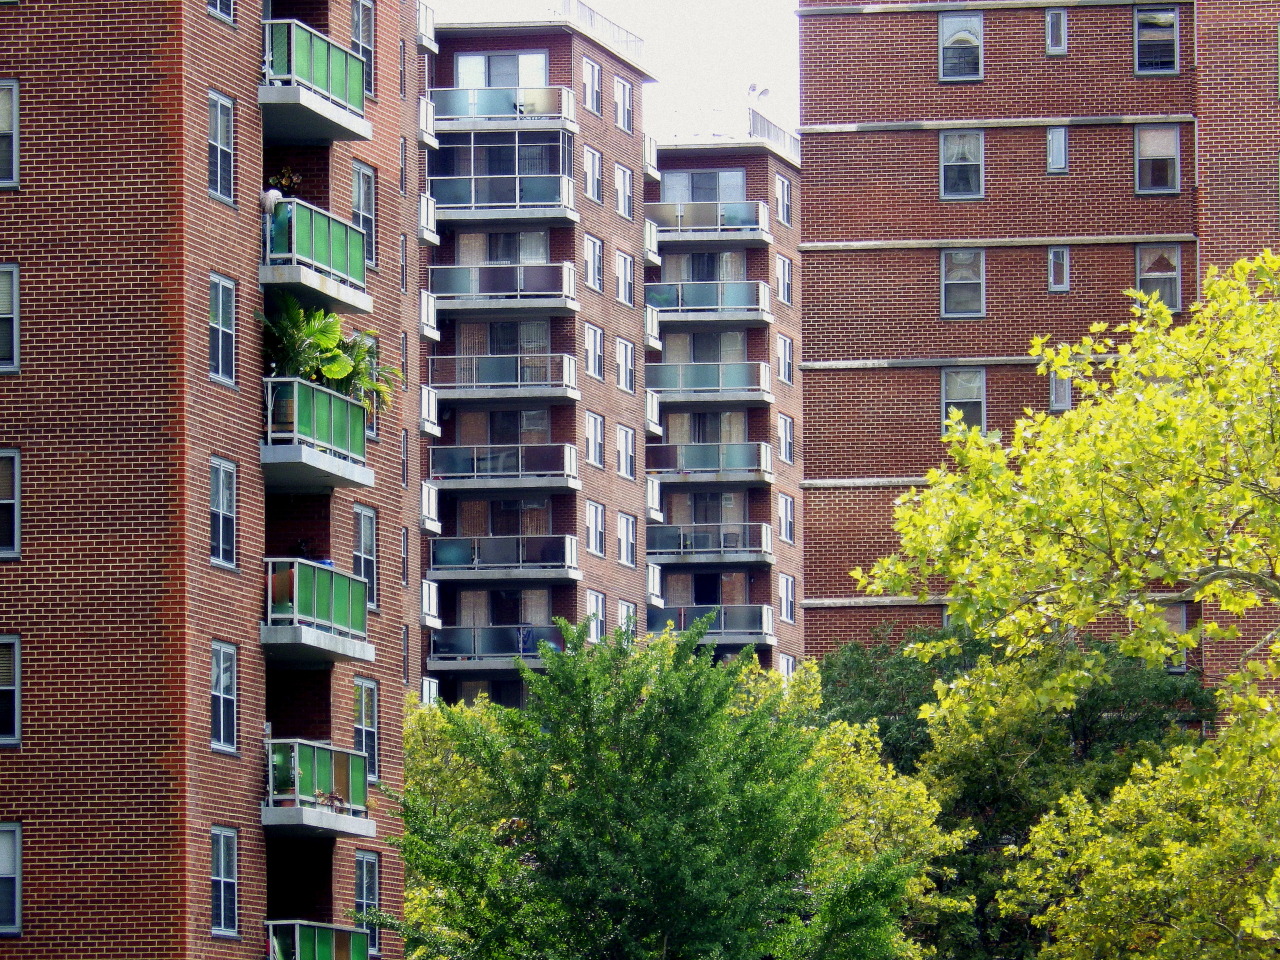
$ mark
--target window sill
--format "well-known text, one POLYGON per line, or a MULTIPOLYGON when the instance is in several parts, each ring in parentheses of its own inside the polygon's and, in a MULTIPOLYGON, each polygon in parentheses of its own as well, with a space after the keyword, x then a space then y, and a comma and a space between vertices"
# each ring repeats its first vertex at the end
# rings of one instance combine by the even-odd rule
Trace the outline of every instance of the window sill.
POLYGON ((938 82, 942 84, 970 84, 983 82, 984 78, 982 75, 971 77, 939 77, 938 82))
POLYGON ((239 29, 234 20, 227 17, 219 12, 207 8, 206 11, 210 19, 217 21, 234 29, 239 29))
POLYGON ((210 937, 219 940, 242 942, 243 938, 238 932, 228 932, 213 930, 210 937))
POLYGON ((237 747, 232 747, 211 743, 211 751, 216 754, 229 757, 240 758, 241 754, 237 747))
POLYGON ((209 379, 211 383, 227 388, 234 391, 239 392, 239 388, 237 384, 234 380, 230 380, 211 373, 209 379))
POLYGON ((230 573, 239 574, 241 569, 235 564, 230 564, 210 558, 211 568, 222 570, 230 573))
POLYGON ((219 203, 238 211, 238 205, 234 199, 226 197, 211 190, 208 190, 208 196, 219 203))

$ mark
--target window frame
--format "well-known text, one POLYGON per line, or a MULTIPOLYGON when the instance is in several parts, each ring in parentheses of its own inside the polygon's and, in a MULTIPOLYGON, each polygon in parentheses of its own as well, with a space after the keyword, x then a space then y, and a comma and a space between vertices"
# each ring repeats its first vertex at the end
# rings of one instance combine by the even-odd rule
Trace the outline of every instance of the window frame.
POLYGON ((1136 124, 1133 129, 1134 190, 1137 195, 1175 195, 1181 193, 1181 125, 1174 123, 1136 124), (1172 154, 1168 156, 1142 157, 1142 139, 1145 132, 1172 130, 1174 143, 1172 154), (1171 186, 1154 187, 1142 185, 1144 163, 1159 163, 1168 161, 1172 163, 1171 186))
POLYGON ((788 305, 793 303, 794 290, 793 283, 793 263, 791 259, 778 253, 775 257, 775 266, 776 282, 775 297, 778 302, 788 305))
POLYGON ((1072 409, 1073 405, 1073 391, 1071 378, 1059 377, 1051 371, 1048 376, 1049 386, 1049 397, 1047 407, 1050 412, 1059 413, 1072 409))
POLYGON ((400 538, 401 556, 401 576, 400 578, 402 587, 406 587, 409 585, 410 563, 410 540, 408 527, 402 526, 400 538))
POLYGON ((378 608, 378 584, 377 509, 361 503, 353 503, 353 559, 352 568, 354 576, 363 578, 368 582, 367 595, 367 608, 373 610, 378 608))
POLYGON ((230 24, 234 24, 234 0, 207 0, 206 5, 206 11, 215 18, 223 20, 230 24))
POLYGON ((986 302, 986 248, 965 247, 963 248, 945 248, 940 251, 940 316, 945 319, 966 319, 983 318, 987 315, 986 302), (958 253, 973 253, 979 256, 979 308, 975 311, 960 312, 947 310, 947 289, 950 284, 973 284, 971 280, 947 280, 948 259, 958 253))
POLYGON ((1045 8, 1045 50, 1046 56, 1065 56, 1068 52, 1068 20, 1066 8, 1045 8), (1058 30, 1054 29, 1054 21, 1058 21, 1058 30), (1059 34, 1055 42, 1055 33, 1059 34))
POLYGON ((0 313, 0 328, 7 326, 9 332, 0 338, 7 337, 12 360, 8 362, 0 360, 0 375, 20 372, 21 361, 20 350, 20 269, 18 265, 0 263, 0 284, 7 283, 9 287, 9 298, 11 302, 11 310, 7 313, 0 313))
POLYGON ((941 425, 942 433, 946 433, 950 409, 961 403, 977 403, 979 407, 979 417, 980 423, 976 425, 965 421, 967 427, 977 426, 985 434, 987 427, 986 372, 984 367, 963 366, 965 367, 944 367, 940 369, 941 425), (967 373, 977 372, 979 376, 979 398, 975 400, 954 400, 948 396, 948 374, 967 373))
POLYGON ((603 168, 604 158, 602 152, 584 143, 583 150, 583 171, 584 177, 583 186, 584 196, 598 203, 603 204, 603 168))
POLYGON ((11 714, 13 734, 6 734, 0 728, 0 748, 21 746, 21 698, 21 643, 20 636, 15 634, 0 634, 0 653, 7 649, 11 649, 11 678, 7 683, 0 679, 0 694, 10 693, 12 700, 11 714))
POLYGON ((1070 246, 1049 246, 1047 250, 1047 289, 1049 293, 1064 293, 1070 291, 1070 246), (1055 259, 1061 262, 1061 279, 1055 282, 1055 259))
POLYGON ((778 379, 782 382, 789 384, 794 384, 794 342, 792 338, 780 332, 777 336, 778 362, 778 379))
POLYGON ((605 376, 604 349, 604 332, 603 328, 587 321, 584 325, 584 370, 587 375, 595 379, 603 381, 605 376))
POLYGON ((1134 5, 1133 10, 1133 68, 1135 76, 1171 76, 1181 74, 1180 30, 1181 24, 1180 12, 1177 6, 1167 5, 1134 5), (1140 18, 1144 13, 1167 12, 1173 15, 1173 66, 1168 68, 1142 69, 1140 65, 1140 18))
POLYGON ((352 160, 352 223, 365 233, 365 264, 376 267, 378 262, 377 253, 378 230, 377 225, 378 204, 377 199, 377 169, 359 160, 352 160))
POLYGON ((635 258, 625 252, 619 250, 615 252, 615 299, 619 302, 628 306, 635 306, 635 301, 634 291, 635 287, 635 258))
POLYGON ((235 141, 236 126, 235 121, 235 100, 214 90, 208 90, 209 129, 208 134, 209 183, 208 188, 209 196, 235 206, 236 164, 235 141), (225 144, 221 141, 224 118, 227 138, 225 144), (223 183, 224 173, 227 183, 223 183))
POLYGON ((604 435, 605 419, 603 415, 590 411, 586 411, 585 422, 584 440, 585 446, 584 459, 586 463, 599 468, 604 468, 604 435))
POLYGON ((8 170, 0 170, 0 189, 16 188, 20 186, 20 140, 19 117, 19 82, 15 80, 0 80, 0 91, 9 91, 10 106, 9 116, 0 120, 8 119, 8 128, 6 132, 4 123, 0 121, 0 136, 8 137, 11 141, 11 162, 8 170))
POLYGON ((357 752, 364 752, 367 758, 367 781, 376 782, 379 778, 379 698, 378 681, 371 678, 356 676, 353 680, 353 749, 357 752))
POLYGON ((6 548, 0 539, 0 560, 19 559, 21 554, 21 452, 16 448, 0 448, 0 464, 12 461, 13 493, 12 498, 0 498, 0 508, 11 504, 13 513, 12 528, 12 548, 6 548))
POLYGON ((626 219, 630 220, 634 219, 634 174, 632 170, 624 165, 615 162, 614 166, 615 204, 615 212, 626 219))
POLYGON ((983 80, 985 71, 984 40, 984 19, 982 10, 976 11, 941 11, 938 15, 938 80, 945 83, 968 82, 978 82, 983 80), (977 20, 977 69, 975 74, 947 75, 945 65, 945 52, 948 47, 956 44, 944 44, 945 24, 948 20, 956 20, 960 18, 977 20))
POLYGON ((376 17, 374 0, 352 0, 351 7, 352 19, 351 40, 351 50, 365 62, 364 79, 365 93, 371 97, 375 95, 376 32, 376 17))
POLYGON ((211 486, 210 501, 211 564, 226 569, 237 569, 238 502, 237 497, 237 465, 233 462, 217 456, 211 458, 210 465, 211 486), (226 509, 229 479, 230 510, 226 509), (224 542, 229 527, 230 533, 230 545, 224 542), (213 524, 218 522, 218 532, 215 538, 213 524))
POLYGON ((775 174, 775 197, 776 209, 775 213, 777 221, 787 226, 791 226, 793 218, 793 186, 791 180, 780 174, 775 174))
POLYGON ((601 239, 589 234, 584 234, 584 284, 589 288, 599 292, 603 292, 603 255, 604 245, 601 239))
POLYGON ((21 822, 0 822, 0 835, 12 836, 14 859, 12 874, 0 874, 0 880, 9 879, 13 880, 13 902, 14 924, 0 926, 0 936, 16 936, 22 934, 22 826, 21 822))
POLYGON ((583 61, 583 105, 586 110, 598 116, 602 115, 603 93, 602 78, 603 74, 601 66, 596 61, 584 56, 583 61), (588 83, 593 79, 595 83, 588 83))
POLYGON ((638 628, 638 605, 633 602, 622 599, 617 599, 617 626, 634 637, 638 628))
POLYGON ((636 476, 636 431, 632 428, 618 423, 615 433, 618 475, 629 480, 634 480, 636 476))
POLYGON ((595 643, 601 642, 605 631, 605 615, 607 598, 604 592, 591 589, 587 589, 587 604, 588 642, 595 643))
POLYGON ((779 492, 778 497, 779 527, 779 541, 795 544, 796 523, 795 510, 795 498, 788 494, 779 492))
POLYGON ((1167 274, 1148 274, 1145 278, 1142 269, 1142 256, 1144 251, 1155 249, 1166 249, 1174 251, 1174 258, 1173 289, 1177 297, 1176 303, 1171 303, 1162 297, 1162 300, 1173 314, 1182 311, 1181 245, 1177 243, 1154 243, 1135 245, 1135 288, 1141 291, 1150 293, 1152 291, 1142 286, 1143 280, 1148 279, 1157 281, 1171 276, 1167 274))
MULTIPOLYGON (((379 911, 380 904, 381 856, 377 851, 355 850, 353 877, 354 882, 353 911, 358 916, 362 913, 379 911), (369 897, 370 887, 373 895, 369 897)), ((375 956, 381 954, 380 928, 372 924, 356 919, 355 923, 368 933, 369 954, 375 956)))
POLYGON ((623 78, 614 76, 614 121, 617 128, 629 134, 634 132, 634 89, 633 84, 623 78))
POLYGON ((796 623, 796 577, 790 574, 779 573, 778 588, 779 603, 778 616, 781 622, 792 624, 796 623))
POLYGON ((210 747, 217 752, 238 754, 238 651, 235 645, 221 641, 213 641, 211 648, 211 708, 210 747), (226 683, 220 684, 220 678, 226 678, 229 674, 229 690, 225 689, 226 683), (230 727, 229 736, 227 731, 228 719, 230 727), (226 666, 229 662, 229 671, 226 666))
POLYGON ((210 297, 210 327, 209 348, 210 378, 216 382, 231 386, 236 385, 236 320, 237 284, 234 279, 212 271, 209 279, 210 297), (225 324, 229 321, 229 329, 225 324))
POLYGON ((585 518, 586 542, 584 548, 587 553, 601 557, 606 557, 605 522, 605 505, 591 500, 585 500, 585 518))
POLYGON ((983 199, 985 195, 985 130, 980 128, 968 128, 970 129, 940 130, 938 143, 939 153, 938 169, 939 183, 939 200, 966 200, 983 199), (967 167, 976 165, 971 163, 946 162, 946 144, 950 137, 977 136, 978 149, 977 172, 977 187, 975 191, 965 192, 948 192, 946 186, 946 175, 948 167, 962 166, 967 167))
POLYGON ((617 337, 615 341, 615 359, 617 370, 617 388, 625 392, 634 394, 636 390, 635 358, 636 348, 632 342, 622 337, 617 337))
POLYGON ((778 416, 778 452, 779 458, 783 463, 793 464, 795 460, 796 445, 795 440, 795 419, 789 415, 781 413, 778 416))
POLYGON ((617 515, 617 521, 618 549, 617 562, 622 565, 632 567, 637 565, 638 526, 636 517, 620 511, 617 515))
POLYGON ((1051 126, 1046 128, 1046 173, 1050 175, 1062 175, 1069 172, 1069 128, 1065 126, 1051 126), (1060 140, 1061 164, 1055 164, 1055 139, 1060 140))
POLYGON ((211 934, 216 937, 239 937, 238 914, 239 907, 238 874, 238 829, 221 825, 212 825, 210 834, 211 842, 211 861, 210 866, 211 888, 211 934), (228 912, 227 906, 228 892, 231 905, 230 910, 232 924, 228 926, 219 922, 226 920, 228 912), (222 904, 222 910, 216 909, 216 904, 222 904))

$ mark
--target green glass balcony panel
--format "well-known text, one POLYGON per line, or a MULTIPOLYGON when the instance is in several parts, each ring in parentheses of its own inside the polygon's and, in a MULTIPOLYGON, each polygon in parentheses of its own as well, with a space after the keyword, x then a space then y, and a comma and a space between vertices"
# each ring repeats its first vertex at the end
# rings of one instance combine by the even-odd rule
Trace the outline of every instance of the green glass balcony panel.
POLYGON ((353 455, 362 460, 366 459, 366 446, 367 442, 366 429, 366 418, 367 412, 362 404, 353 404, 349 409, 350 422, 348 426, 349 438, 348 443, 353 455))
POLYGON ((314 582, 314 599, 312 615, 317 622, 334 623, 334 571, 327 569, 301 565, 300 569, 308 571, 314 582))
POLYGON ((759 386, 759 365, 748 363, 729 363, 721 366, 721 385, 726 389, 749 389, 759 386))
POLYGON ((562 180, 560 176, 527 176, 520 179, 520 203, 528 205, 536 204, 549 205, 562 202, 561 192, 562 180))
POLYGON ((759 453, 758 444, 744 443, 746 444, 723 444, 723 467, 727 470, 737 470, 755 469, 759 467, 759 453))
POLYGON ((272 793, 283 794, 293 791, 295 786, 294 781, 293 752, 290 744, 282 743, 272 744, 271 751, 271 761, 272 793))
POLYGON ((335 584, 330 593, 332 598, 331 621, 337 626, 345 625, 350 623, 352 610, 351 592, 345 581, 340 584, 335 584))
POLYGON ((744 308, 756 306, 758 302, 758 284, 754 282, 735 281, 722 284, 722 305, 726 307, 740 307, 744 308))
POLYGON ((690 364, 683 370, 684 388, 690 390, 699 390, 703 391, 714 390, 720 385, 719 380, 720 367, 715 364, 690 364))
POLYGON ((350 580, 351 590, 349 628, 351 632, 362 635, 367 634, 367 584, 363 581, 350 580))
POLYGON ((681 285, 680 294, 683 306, 687 308, 714 308, 717 304, 718 284, 709 282, 707 283, 687 283, 681 285))
POLYGON ((297 794, 304 797, 311 797, 319 787, 317 781, 317 768, 316 759, 317 749, 313 746, 306 744, 298 744, 296 758, 297 766, 297 794))
POLYGON ((688 470, 696 470, 713 471, 718 469, 720 465, 720 445, 707 443, 709 444, 692 444, 681 447, 682 459, 681 468, 688 470))
POLYGON ((325 794, 334 793, 334 754, 330 751, 317 748, 306 748, 312 756, 314 765, 314 790, 325 794))
POLYGON ((679 304, 679 288, 677 284, 671 283, 651 283, 646 285, 646 305, 654 307, 660 310, 676 308, 679 304))
POLYGON ((353 805, 361 807, 367 807, 368 781, 368 772, 367 759, 363 754, 348 755, 350 764, 350 797, 353 805))
POLYGON ((430 181, 430 190, 438 205, 446 207, 453 206, 465 207, 473 205, 472 194, 473 179, 464 177, 435 178, 430 181))
POLYGON ((364 106, 364 60, 358 56, 297 21, 271 21, 267 23, 270 78, 272 82, 291 82, 310 88, 323 97, 357 113, 362 113, 364 106))

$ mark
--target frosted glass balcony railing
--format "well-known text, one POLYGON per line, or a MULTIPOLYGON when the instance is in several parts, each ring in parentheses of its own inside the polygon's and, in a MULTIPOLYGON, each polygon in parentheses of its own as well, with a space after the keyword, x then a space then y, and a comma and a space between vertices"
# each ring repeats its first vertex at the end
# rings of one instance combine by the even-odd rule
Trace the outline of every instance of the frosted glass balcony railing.
POLYGON ((576 273, 573 264, 567 263, 545 264, 454 266, 435 266, 430 269, 431 290, 441 303, 463 300, 514 300, 536 298, 573 298, 576 292, 576 273))
POLYGON ((681 312, 707 312, 764 309, 768 302, 768 285, 759 281, 697 281, 673 283, 649 283, 645 284, 646 304, 660 311, 681 312))
POLYGON ((660 236, 662 232, 714 234, 766 230, 769 223, 768 205, 762 202, 699 202, 665 203, 647 203, 645 207, 646 216, 657 224, 660 236))
POLYGON ((436 17, 434 9, 424 0, 418 0, 417 23, 417 31, 421 42, 434 43, 436 32, 436 17))
POLYGON ((768 524, 756 523, 652 525, 647 527, 647 548, 649 553, 690 557, 736 553, 772 554, 772 530, 768 524))
POLYGON ((770 472, 772 468, 771 459, 771 449, 767 443, 702 443, 649 445, 646 449, 646 469, 651 472, 661 472, 681 474, 710 473, 737 471, 770 472))
POLYGON ((437 120, 435 104, 429 97, 423 96, 419 98, 419 140, 425 142, 434 142, 437 132, 437 120))
POLYGON ((653 476, 646 476, 646 509, 651 513, 658 514, 662 514, 661 485, 657 477, 653 476))
POLYGON ((364 464, 366 455, 366 410, 362 405, 342 395, 313 383, 296 378, 265 378, 267 441, 270 445, 289 444, 304 445, 351 462, 364 464))
POLYGON ((423 529, 439 532, 441 526, 440 503, 440 492, 438 487, 424 480, 421 485, 421 520, 423 529))
POLYGON ((644 313, 646 342, 649 347, 655 349, 661 349, 660 316, 658 309, 652 306, 646 305, 644 313))
MULTIPOLYGON (((654 389, 646 388, 645 397, 646 429, 652 434, 660 436, 662 432, 660 417, 660 396, 654 389)), ((648 376, 646 371, 646 380, 648 376)))
POLYGON ((549 625, 501 625, 480 627, 444 627, 432 633, 430 657, 434 659, 510 659, 518 657, 537 657, 539 642, 545 642, 557 650, 563 650, 563 635, 558 627, 549 625))
POLYGON ((557 120, 572 121, 576 120, 576 107, 573 91, 563 87, 542 87, 538 88, 434 88, 429 93, 436 106, 437 119, 443 121, 468 119, 500 121, 557 120))
POLYGON ((269 946, 268 960, 369 960, 369 933, 357 928, 300 921, 266 921, 269 946))
POLYGON ((431 541, 431 567, 435 571, 467 570, 534 569, 578 569, 577 536, 502 536, 449 538, 437 537, 431 541))
POLYGON ((267 626, 303 626, 344 637, 363 639, 367 636, 367 584, 365 580, 341 573, 329 566, 302 559, 267 559, 267 626))
POLYGON ((365 90, 363 59, 307 26, 295 20, 268 20, 264 22, 265 42, 265 82, 271 86, 294 85, 304 87, 341 107, 363 115, 365 90))
POLYGON ((266 740, 271 770, 271 786, 267 806, 312 808, 360 818, 367 818, 368 762, 365 754, 305 740, 266 740))
POLYGON ((421 413, 420 428, 422 432, 436 436, 441 436, 441 424, 439 412, 439 392, 432 387, 424 384, 421 388, 421 413))
POLYGON ((768 364, 756 362, 732 362, 728 363, 652 363, 646 365, 646 383, 650 388, 659 392, 700 393, 712 394, 731 391, 767 391, 771 384, 771 372, 768 364))
POLYGON ((440 625, 440 609, 439 586, 436 582, 429 580, 422 580, 421 607, 421 626, 438 629, 440 625))
POLYGON ((438 244, 438 217, 437 212, 438 206, 435 198, 425 194, 420 197, 419 208, 419 238, 424 241, 438 244))
POLYGON ((430 358, 427 381, 440 391, 459 390, 487 390, 502 391, 554 387, 573 389, 577 387, 576 358, 565 354, 522 354, 516 355, 456 356, 439 356, 430 358))
MULTIPOLYGON (((660 262, 659 251, 659 226, 651 219, 646 219, 644 225, 644 244, 643 248, 646 258, 652 261, 660 262)), ((646 209, 652 205, 646 205, 646 209)))
POLYGON ((420 314, 421 334, 423 338, 439 341, 441 337, 438 322, 438 312, 436 296, 428 290, 420 290, 420 314))
POLYGON ((643 139, 643 160, 645 167, 656 172, 658 165, 658 145, 656 139, 651 136, 645 136, 643 139))
POLYGON ((651 563, 647 563, 647 590, 649 597, 649 601, 651 605, 661 605, 662 601, 662 582, 661 569, 658 565, 651 563))
POLYGON ((543 444, 539 445, 436 446, 430 448, 430 471, 433 479, 443 480, 476 479, 572 478, 578 477, 576 446, 566 444, 543 444))
POLYGON ((660 618, 663 624, 671 620, 676 630, 687 629, 695 621, 709 614, 716 613, 705 638, 712 643, 724 635, 731 635, 740 640, 759 637, 755 642, 771 642, 774 629, 774 613, 772 605, 728 605, 666 606, 660 618))
POLYGON ((533 213, 542 208, 574 208, 574 185, 571 177, 555 174, 532 174, 515 176, 449 177, 431 178, 430 191, 442 210, 528 210, 533 213))
POLYGON ((363 290, 365 286, 365 233, 358 228, 298 199, 285 199, 277 202, 273 212, 265 218, 265 261, 268 266, 298 265, 310 268, 337 281, 363 290))

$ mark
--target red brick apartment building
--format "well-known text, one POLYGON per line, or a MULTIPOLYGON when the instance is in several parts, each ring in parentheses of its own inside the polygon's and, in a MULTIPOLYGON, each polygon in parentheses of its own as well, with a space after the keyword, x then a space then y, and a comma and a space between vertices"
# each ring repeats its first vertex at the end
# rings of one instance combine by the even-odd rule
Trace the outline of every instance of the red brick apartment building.
POLYGON ((1280 223, 1275 161, 1280 145, 1276 42, 1280 4, 992 0, 861 4, 803 0, 800 5, 804 161, 803 254, 805 275, 806 565, 806 647, 815 656, 870 634, 878 623, 941 625, 943 604, 858 596, 847 572, 894 550, 891 504, 943 458, 940 436, 948 407, 959 408, 968 422, 1007 431, 1024 410, 1062 410, 1072 404, 1070 385, 1038 376, 1025 352, 1034 334, 1073 342, 1094 322, 1127 317, 1126 287, 1157 291, 1180 309, 1194 301, 1204 270, 1276 244, 1280 223))

